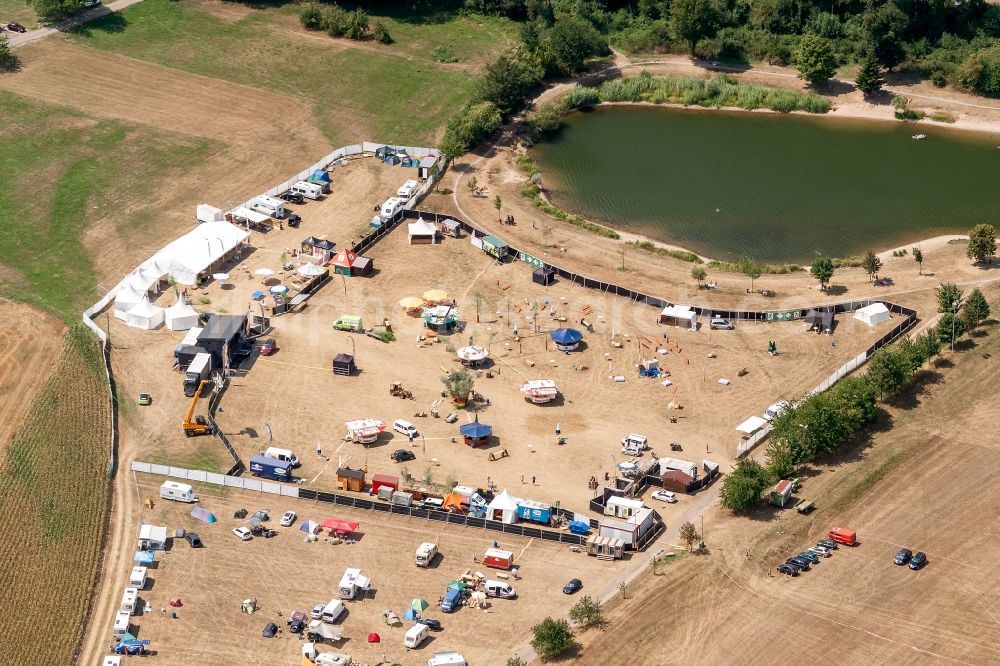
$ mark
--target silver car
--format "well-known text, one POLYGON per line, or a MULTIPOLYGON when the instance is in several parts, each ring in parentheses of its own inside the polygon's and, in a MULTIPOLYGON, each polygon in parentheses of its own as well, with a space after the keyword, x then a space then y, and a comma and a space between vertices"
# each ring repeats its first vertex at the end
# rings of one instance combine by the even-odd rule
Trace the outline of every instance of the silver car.
POLYGON ((830 550, 822 546, 816 546, 810 547, 807 552, 811 552, 826 558, 830 557, 832 554, 830 550))
POLYGON ((710 321, 710 328, 718 330, 733 330, 734 326, 730 320, 724 318, 714 317, 710 321))

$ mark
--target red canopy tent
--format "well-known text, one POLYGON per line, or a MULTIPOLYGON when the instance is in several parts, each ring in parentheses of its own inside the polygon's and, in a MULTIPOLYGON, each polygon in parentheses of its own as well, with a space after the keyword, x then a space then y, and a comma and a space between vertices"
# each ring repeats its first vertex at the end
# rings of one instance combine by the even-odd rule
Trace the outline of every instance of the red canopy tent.
POLYGON ((360 524, 357 522, 349 521, 333 518, 326 518, 321 525, 322 528, 337 532, 356 532, 360 524))
POLYGON ((351 275, 351 269, 357 259, 357 254, 347 248, 342 248, 330 262, 335 268, 335 273, 347 275, 351 275))

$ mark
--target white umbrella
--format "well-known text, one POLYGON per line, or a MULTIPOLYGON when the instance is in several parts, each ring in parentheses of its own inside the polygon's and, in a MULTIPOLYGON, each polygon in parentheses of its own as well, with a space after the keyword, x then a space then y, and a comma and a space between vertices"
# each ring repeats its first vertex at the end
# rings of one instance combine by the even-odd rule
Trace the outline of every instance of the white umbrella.
POLYGON ((299 267, 297 271, 301 276, 308 277, 312 277, 322 275, 326 270, 312 263, 306 263, 299 267))
POLYGON ((476 346, 466 346, 458 349, 456 353, 461 360, 471 362, 478 362, 484 360, 488 354, 487 350, 476 346))
POLYGON ((213 279, 221 283, 224 282, 230 278, 230 275, 227 273, 213 273, 213 279))
POLYGON ((259 268, 253 273, 258 276, 266 277, 274 275, 276 271, 268 268, 259 268))
POLYGON ((283 285, 274 286, 269 289, 270 293, 277 295, 285 294, 289 291, 288 287, 283 285))

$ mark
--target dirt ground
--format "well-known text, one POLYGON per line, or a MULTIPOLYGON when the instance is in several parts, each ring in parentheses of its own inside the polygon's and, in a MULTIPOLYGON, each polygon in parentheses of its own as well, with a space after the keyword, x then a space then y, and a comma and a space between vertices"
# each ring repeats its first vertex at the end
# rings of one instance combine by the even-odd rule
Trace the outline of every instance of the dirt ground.
MULTIPOLYGON (((495 600, 485 612, 465 607, 450 615, 434 607, 450 581, 470 569, 497 579, 493 572, 471 561, 491 544, 494 534, 436 524, 426 526, 401 517, 340 508, 255 494, 204 488, 199 505, 213 511, 220 521, 210 526, 190 517, 190 506, 156 499, 154 509, 141 509, 141 521, 196 531, 205 543, 204 549, 193 549, 177 538, 168 552, 161 554, 141 597, 151 612, 133 617, 138 637, 151 640, 158 664, 207 663, 296 664, 301 642, 284 624, 293 609, 307 612, 337 596, 337 585, 345 568, 360 567, 373 581, 370 597, 346 602, 348 613, 340 622, 345 640, 327 649, 349 653, 360 665, 380 662, 384 651, 393 663, 409 666, 423 664, 433 653, 458 649, 474 664, 496 664, 506 659, 506 653, 541 617, 566 613, 573 599, 560 591, 568 578, 580 577, 587 588, 601 585, 626 563, 610 564, 569 551, 569 547, 518 538, 503 537, 499 545, 514 552, 521 580, 511 581, 519 597, 515 600, 495 600), (439 619, 445 627, 411 653, 402 647, 404 628, 386 626, 380 613, 389 608, 401 616, 416 598, 427 600, 432 606, 421 615, 439 619), (306 543, 298 525, 305 519, 322 519, 330 515, 360 522, 360 538, 353 544, 331 545, 325 536, 315 543, 306 543), (237 508, 271 508, 278 537, 240 542, 230 531, 243 522, 232 517, 237 508), (438 543, 440 554, 430 568, 420 569, 412 563, 416 546, 428 540, 438 543), (296 509, 300 518, 290 529, 276 526, 280 512, 296 509), (259 637, 264 625, 273 621, 285 630, 272 641, 259 637), (241 600, 255 596, 259 611, 251 616, 240 613, 241 600), (183 600, 176 619, 170 618, 168 601, 175 596, 183 600), (381 644, 367 644, 369 631, 381 634, 381 644)), ((161 476, 128 474, 131 493, 157 499, 161 476)), ((129 568, 121 568, 111 576, 117 596, 127 583, 129 568)))
POLYGON ((18 425, 24 412, 31 403, 37 390, 48 376, 52 364, 59 353, 64 327, 59 321, 30 307, 9 301, 0 298, 0 449, 4 448, 18 425))
MULTIPOLYGON (((689 557, 643 578, 628 601, 614 603, 607 631, 584 634, 578 664, 606 664, 624 649, 634 650, 633 664, 723 663, 738 657, 743 663, 768 664, 793 659, 812 662, 861 660, 881 664, 951 662, 965 664, 995 664, 1000 657, 996 638, 1000 623, 994 604, 1000 590, 991 565, 1000 554, 993 527, 1000 510, 1000 490, 994 480, 999 470, 996 439, 983 436, 996 420, 998 390, 992 380, 1000 338, 994 325, 986 338, 975 338, 973 347, 940 362, 918 388, 887 407, 887 425, 837 459, 808 468, 800 495, 817 501, 818 509, 808 517, 767 507, 748 519, 729 519, 717 509, 705 517, 710 555, 689 557), (766 575, 779 562, 807 546, 836 524, 856 530, 861 545, 837 550, 832 557, 794 579, 766 575), (917 572, 892 564, 892 557, 901 546, 928 553, 929 565, 917 572)), ((986 295, 994 300, 999 292, 992 288, 986 295)))

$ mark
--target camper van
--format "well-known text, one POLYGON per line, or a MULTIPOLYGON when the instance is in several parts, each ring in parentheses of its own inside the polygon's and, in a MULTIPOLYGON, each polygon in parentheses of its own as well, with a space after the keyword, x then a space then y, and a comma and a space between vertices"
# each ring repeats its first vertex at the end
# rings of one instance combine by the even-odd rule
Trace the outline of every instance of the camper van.
POLYGON ((362 575, 361 569, 353 568, 348 568, 345 572, 338 586, 338 593, 341 599, 352 599, 368 590, 370 583, 370 579, 362 575))
POLYGON ((290 187, 290 192, 297 193, 308 199, 317 200, 321 198, 323 191, 323 189, 321 185, 304 181, 298 181, 290 187))
POLYGON ((417 648, 427 637, 429 633, 429 627, 421 623, 417 623, 408 629, 405 634, 403 643, 405 648, 410 649, 417 648))
POLYGON ((391 197, 385 201, 381 208, 380 219, 384 222, 390 221, 402 208, 405 202, 397 197, 391 197))
POLYGON ((163 483, 160 488, 160 498, 165 499, 190 503, 199 501, 191 485, 168 480, 163 483))
POLYGON ((268 215, 276 219, 284 219, 286 215, 283 201, 274 197, 263 195, 253 199, 249 207, 254 211, 268 215))
POLYGON ((416 180, 408 180, 397 190, 397 197, 406 200, 411 197, 418 184, 416 180))
POLYGON ((117 640, 121 638, 128 631, 130 624, 131 612, 121 610, 116 614, 113 626, 113 637, 117 640))
POLYGON ((436 556, 438 551, 436 543, 423 543, 417 547, 415 555, 415 564, 419 567, 428 567, 436 556))
POLYGON ((644 435, 630 433, 622 439, 622 447, 621 452, 626 455, 635 456, 641 456, 643 451, 648 448, 647 439, 644 435))
POLYGON ((264 457, 291 463, 293 467, 299 467, 301 463, 300 462, 296 455, 287 449, 272 447, 268 447, 263 453, 264 457))
POLYGON ((147 567, 139 566, 134 566, 131 571, 129 581, 129 585, 141 590, 145 586, 147 574, 147 567))
POLYGON ((514 599, 517 595, 515 590, 508 583, 501 581, 489 580, 485 582, 484 590, 487 596, 508 599, 514 599))
POLYGON ((196 353, 187 368, 183 384, 184 395, 187 397, 193 397, 197 391, 201 381, 208 378, 209 374, 213 368, 213 358, 211 354, 206 352, 196 353))
POLYGON ((468 666, 464 656, 456 652, 448 652, 444 653, 438 653, 432 656, 427 662, 427 666, 468 666))
POLYGON ((343 614, 346 609, 345 604, 339 599, 332 599, 324 608, 320 619, 324 622, 333 623, 343 614))

